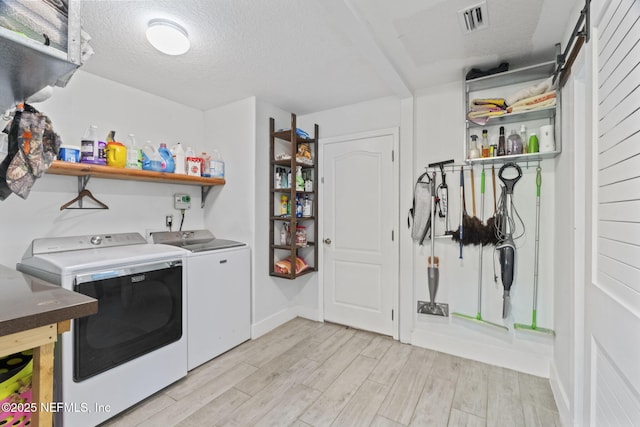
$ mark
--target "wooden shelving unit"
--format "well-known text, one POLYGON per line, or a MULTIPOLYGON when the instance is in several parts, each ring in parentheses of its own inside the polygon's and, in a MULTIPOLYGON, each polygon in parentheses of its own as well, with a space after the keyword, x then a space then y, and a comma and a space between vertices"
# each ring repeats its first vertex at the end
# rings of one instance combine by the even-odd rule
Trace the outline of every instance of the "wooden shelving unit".
POLYGON ((314 272, 318 270, 318 198, 318 175, 317 171, 318 155, 318 124, 314 125, 313 137, 308 139, 300 137, 296 132, 297 127, 295 114, 291 114, 290 128, 286 130, 276 130, 275 119, 270 118, 270 163, 269 172, 270 192, 269 221, 270 225, 269 272, 270 276, 292 279, 314 272), (303 173, 312 175, 313 187, 311 191, 296 190, 295 175, 297 166, 302 167, 303 173), (295 216, 295 202, 297 197, 304 198, 306 195, 312 202, 312 215, 300 217, 295 216), (292 181, 287 188, 275 188, 277 169, 284 169, 291 172, 292 181), (312 164, 298 162, 296 156, 300 144, 308 144, 312 155, 312 164), (304 225, 307 229, 307 244, 303 246, 295 244, 295 233, 297 225, 304 225), (275 271, 275 262, 285 258, 290 258, 292 268, 289 274, 280 273, 275 271), (282 195, 286 195, 291 203, 291 215, 280 215, 279 204, 282 195), (289 227, 290 235, 290 244, 280 244, 280 230, 285 224, 289 227), (302 257, 310 267, 296 274, 295 269, 297 257, 302 257), (284 160, 276 160, 276 148, 277 144, 291 157, 284 160))

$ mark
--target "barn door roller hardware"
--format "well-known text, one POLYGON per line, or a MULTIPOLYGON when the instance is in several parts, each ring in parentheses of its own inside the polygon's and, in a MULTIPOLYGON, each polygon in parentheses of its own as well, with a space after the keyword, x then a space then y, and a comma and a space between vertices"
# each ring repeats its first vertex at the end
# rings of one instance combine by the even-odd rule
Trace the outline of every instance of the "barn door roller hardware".
POLYGON ((557 63, 553 78, 554 84, 559 76, 560 78, 558 88, 562 88, 566 82, 570 74, 572 66, 583 44, 588 43, 590 39, 590 4, 591 0, 585 0, 585 7, 581 10, 579 18, 563 53, 557 55, 556 63, 557 63))

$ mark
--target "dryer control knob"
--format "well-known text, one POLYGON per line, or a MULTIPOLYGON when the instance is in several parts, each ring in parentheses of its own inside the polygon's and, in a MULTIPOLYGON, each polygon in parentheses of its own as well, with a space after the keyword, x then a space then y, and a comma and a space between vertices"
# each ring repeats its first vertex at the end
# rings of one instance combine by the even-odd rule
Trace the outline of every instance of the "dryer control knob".
POLYGON ((90 243, 94 245, 100 245, 102 242, 102 237, 97 235, 96 236, 92 236, 90 240, 90 243))

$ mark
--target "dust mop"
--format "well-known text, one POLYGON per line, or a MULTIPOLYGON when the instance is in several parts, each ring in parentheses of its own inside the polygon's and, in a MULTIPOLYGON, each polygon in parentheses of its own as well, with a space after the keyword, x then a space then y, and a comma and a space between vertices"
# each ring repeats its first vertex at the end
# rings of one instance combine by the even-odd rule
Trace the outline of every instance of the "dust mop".
MULTIPOLYGON (((481 313, 482 305, 482 284, 483 256, 484 244, 481 244, 479 251, 478 277, 477 300, 477 312, 475 316, 467 315, 456 312, 452 313, 453 316, 480 324, 499 328, 508 331, 506 326, 483 320, 481 313)), ((481 216, 480 220, 482 223, 484 216, 484 205, 485 183, 485 171, 483 166, 481 177, 481 205, 480 214, 481 216)))
MULTIPOLYGON (((435 302, 439 283, 439 259, 435 255, 435 221, 433 221, 431 231, 431 255, 428 259, 428 280, 429 302, 418 301, 417 313, 448 317, 448 304, 435 302)), ((432 209, 430 217, 435 218, 436 214, 436 205, 435 201, 436 193, 436 172, 433 172, 431 183, 431 190, 432 200, 431 205, 432 209)))
POLYGON ((532 317, 532 324, 530 325, 515 323, 514 328, 518 330, 533 332, 550 335, 555 335, 554 330, 537 326, 537 301, 538 287, 539 247, 540 214, 540 212, 541 177, 541 169, 539 165, 536 170, 536 220, 535 243, 534 270, 533 302, 532 317))

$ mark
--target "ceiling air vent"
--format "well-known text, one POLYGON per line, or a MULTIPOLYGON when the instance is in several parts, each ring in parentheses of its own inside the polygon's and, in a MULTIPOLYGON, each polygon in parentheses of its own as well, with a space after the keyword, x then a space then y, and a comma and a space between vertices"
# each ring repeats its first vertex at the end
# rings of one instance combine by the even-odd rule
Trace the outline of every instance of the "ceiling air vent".
POLYGON ((486 2, 481 3, 458 11, 459 21, 462 29, 464 33, 470 33, 479 30, 484 29, 488 27, 488 16, 486 2))

